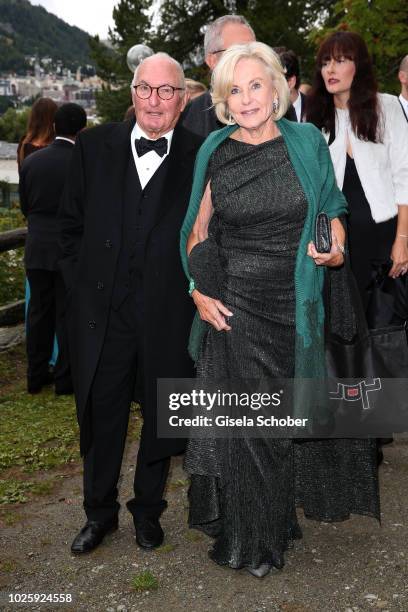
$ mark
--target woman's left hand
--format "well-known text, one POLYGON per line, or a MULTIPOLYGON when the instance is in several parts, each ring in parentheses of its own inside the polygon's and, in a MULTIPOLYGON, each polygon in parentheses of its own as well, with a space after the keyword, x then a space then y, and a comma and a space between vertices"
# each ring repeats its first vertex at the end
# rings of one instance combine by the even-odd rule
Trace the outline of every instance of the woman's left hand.
POLYGON ((389 277, 395 278, 406 273, 408 269, 408 242, 406 238, 397 236, 394 242, 391 252, 391 260, 393 261, 393 265, 389 273, 389 277))
POLYGON ((321 253, 317 251, 313 241, 309 242, 308 246, 307 255, 314 259, 315 264, 320 266, 322 265, 330 267, 336 267, 341 266, 344 262, 344 256, 340 248, 335 234, 332 234, 332 244, 331 249, 329 253, 321 253))

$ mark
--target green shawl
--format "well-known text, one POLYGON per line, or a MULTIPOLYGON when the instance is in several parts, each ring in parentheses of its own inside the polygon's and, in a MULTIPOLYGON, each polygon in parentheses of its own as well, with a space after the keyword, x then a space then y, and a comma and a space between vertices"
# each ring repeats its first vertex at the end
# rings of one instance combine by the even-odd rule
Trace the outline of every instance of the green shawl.
MULTIPOLYGON (((324 355, 324 307, 322 294, 325 271, 324 266, 316 266, 312 258, 306 255, 309 241, 313 240, 316 215, 321 212, 326 212, 331 219, 347 213, 347 205, 343 195, 337 186, 328 146, 320 131, 311 124, 292 122, 282 118, 277 123, 286 145, 291 162, 302 186, 308 202, 308 209, 297 253, 295 269, 296 329, 295 378, 324 378, 326 373, 324 355)), ((190 281, 186 244, 198 213, 205 186, 206 171, 210 157, 217 148, 239 126, 233 125, 211 133, 201 147, 197 155, 191 196, 186 216, 182 225, 180 247, 182 261, 185 273, 190 281)), ((201 320, 197 313, 192 326, 189 348, 192 358, 197 360, 202 339, 206 329, 206 323, 201 320)))

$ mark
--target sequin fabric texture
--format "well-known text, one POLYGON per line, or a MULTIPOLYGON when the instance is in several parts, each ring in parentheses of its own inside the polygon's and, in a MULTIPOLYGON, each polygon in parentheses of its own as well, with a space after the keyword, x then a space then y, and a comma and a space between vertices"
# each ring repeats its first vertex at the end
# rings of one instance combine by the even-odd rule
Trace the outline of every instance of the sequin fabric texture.
MULTIPOLYGON (((224 141, 211 158, 208 173, 210 179, 214 212, 209 229, 209 238, 193 250, 189 266, 198 289, 220 300, 234 313, 230 320, 231 332, 218 332, 209 325, 203 341, 197 366, 198 377, 204 380, 222 378, 235 379, 293 377, 295 356, 295 299, 294 276, 296 255, 307 209, 307 200, 291 163, 282 136, 262 144, 254 146, 231 139, 224 141)), ((245 439, 190 440, 184 466, 191 476, 189 524, 214 537, 214 546, 209 555, 215 562, 235 568, 248 566, 256 568, 264 562, 279 568, 284 566, 284 552, 301 533, 296 516, 296 505, 302 505, 307 516, 323 520, 342 520, 354 512, 379 516, 378 493, 375 470, 375 446, 368 441, 312 441, 301 443, 283 439, 245 439)))

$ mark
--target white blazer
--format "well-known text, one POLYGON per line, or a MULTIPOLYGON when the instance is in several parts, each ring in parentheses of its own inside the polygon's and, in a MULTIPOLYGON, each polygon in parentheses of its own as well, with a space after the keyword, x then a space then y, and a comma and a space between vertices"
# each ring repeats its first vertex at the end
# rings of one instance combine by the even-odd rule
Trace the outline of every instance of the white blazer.
MULTIPOLYGON (((408 124, 404 117, 397 97, 389 94, 379 94, 380 117, 379 130, 382 142, 374 143, 358 139, 351 127, 348 109, 336 109, 335 131, 336 135, 335 139, 329 147, 335 171, 338 186, 342 190, 344 179, 347 149, 347 134, 350 142, 357 171, 374 220, 378 223, 394 217, 398 212, 397 205, 408 205, 408 124)), ((330 134, 323 132, 327 142, 330 134)))

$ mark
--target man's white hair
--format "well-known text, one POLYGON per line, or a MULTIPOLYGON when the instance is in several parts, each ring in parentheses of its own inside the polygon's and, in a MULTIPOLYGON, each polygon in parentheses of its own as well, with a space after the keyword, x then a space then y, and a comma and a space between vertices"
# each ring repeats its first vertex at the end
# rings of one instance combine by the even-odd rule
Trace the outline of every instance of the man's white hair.
POLYGON ((207 26, 204 38, 204 53, 205 57, 209 54, 222 49, 223 45, 222 32, 225 26, 230 23, 243 25, 247 27, 253 35, 255 40, 255 34, 252 28, 246 19, 246 18, 240 15, 225 15, 215 20, 207 26))
POLYGON ((185 88, 185 78, 183 69, 180 63, 175 59, 168 54, 164 52, 158 52, 142 60, 135 70, 131 85, 131 87, 137 83, 138 76, 138 72, 141 66, 145 65, 155 59, 162 59, 173 65, 176 69, 179 77, 179 87, 185 88))

